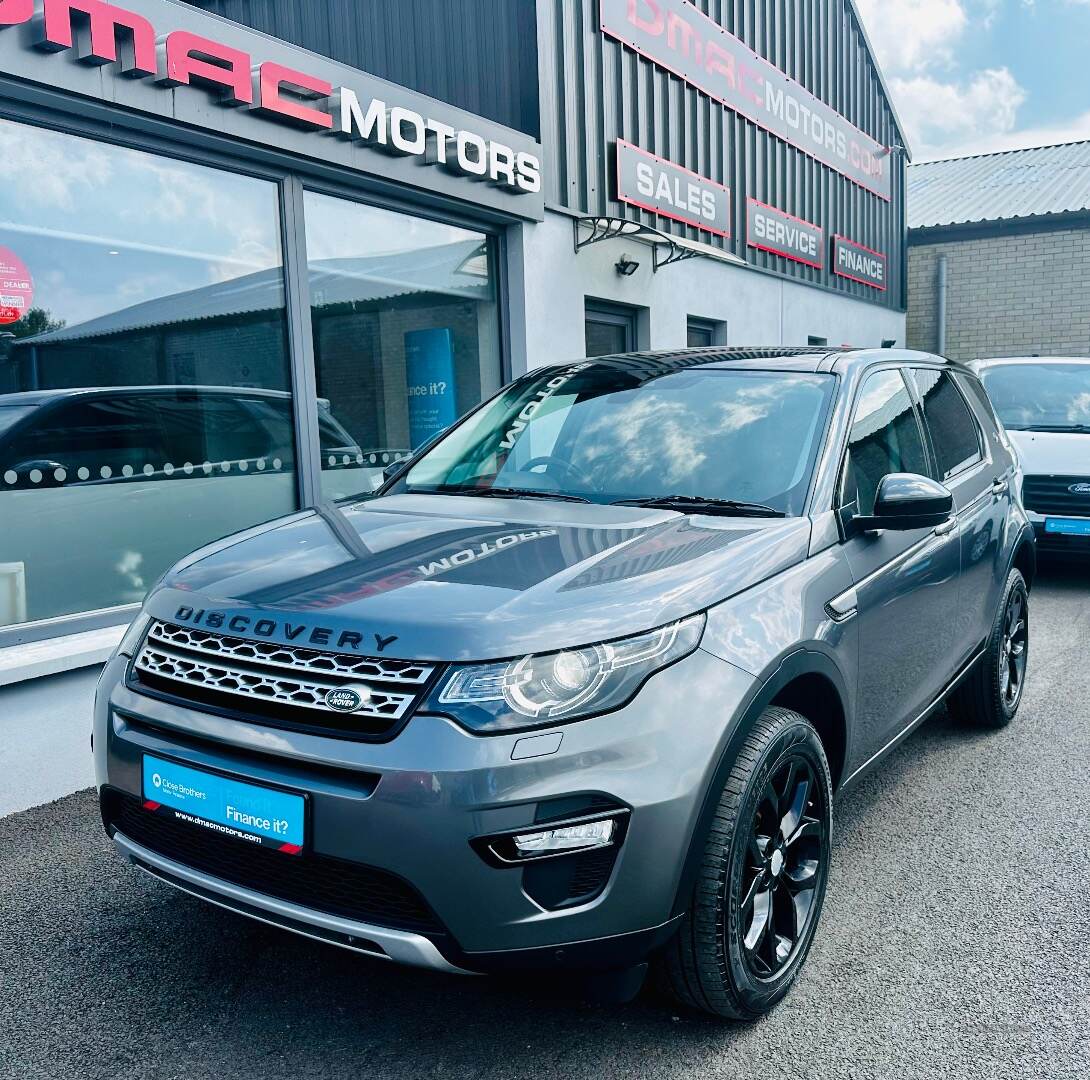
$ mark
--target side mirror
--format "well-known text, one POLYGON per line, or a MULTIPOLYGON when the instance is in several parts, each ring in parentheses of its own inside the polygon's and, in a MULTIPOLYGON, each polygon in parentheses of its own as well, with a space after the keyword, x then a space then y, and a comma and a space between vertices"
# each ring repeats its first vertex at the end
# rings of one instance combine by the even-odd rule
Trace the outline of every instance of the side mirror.
POLYGON ((409 457, 401 460, 392 462, 384 468, 382 472, 383 482, 388 483, 403 471, 409 464, 409 457))
POLYGON ((881 530, 906 531, 940 526, 950 520, 953 512, 953 496, 945 486, 930 478, 910 473, 891 473, 882 479, 877 490, 873 515, 855 517, 852 522, 856 530, 865 531, 881 530))

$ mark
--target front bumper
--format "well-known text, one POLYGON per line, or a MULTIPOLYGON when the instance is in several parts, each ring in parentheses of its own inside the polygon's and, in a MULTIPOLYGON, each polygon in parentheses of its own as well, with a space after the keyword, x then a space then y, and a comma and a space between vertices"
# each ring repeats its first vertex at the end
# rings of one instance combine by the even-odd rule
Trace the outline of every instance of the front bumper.
POLYGON ((682 868, 711 777, 733 730, 733 721, 752 684, 752 676, 700 650, 653 677, 627 707, 610 714, 547 730, 562 737, 555 752, 513 760, 516 744, 544 733, 479 737, 441 717, 418 715, 390 743, 363 743, 274 729, 146 697, 125 686, 125 658, 114 658, 104 672, 95 714, 96 777, 114 841, 130 861, 178 888, 255 918, 369 954, 440 970, 478 971, 537 966, 612 966, 640 959, 672 933, 682 868), (372 910, 368 918, 351 917, 322 900, 328 890, 315 889, 316 901, 302 900, 298 884, 289 892, 216 873, 176 850, 156 849, 155 836, 129 836, 110 816, 114 799, 140 808, 143 754, 165 755, 187 765, 221 771, 253 783, 272 783, 308 795, 310 832, 307 854, 299 857, 298 874, 317 864, 359 866, 407 883, 434 915, 434 925, 403 925, 372 910), (576 814, 592 807, 615 806, 626 812, 624 839, 605 868, 602 887, 587 901, 546 900, 526 868, 490 865, 471 845, 472 840, 576 814))
MULTIPOLYGON (((1046 531, 1046 515, 1027 510, 1027 516, 1032 524, 1039 552, 1052 555, 1062 555, 1083 556, 1090 555, 1090 535, 1072 535, 1046 531)), ((1069 517, 1090 522, 1090 519, 1084 519, 1077 515, 1048 515, 1052 517, 1069 517)))

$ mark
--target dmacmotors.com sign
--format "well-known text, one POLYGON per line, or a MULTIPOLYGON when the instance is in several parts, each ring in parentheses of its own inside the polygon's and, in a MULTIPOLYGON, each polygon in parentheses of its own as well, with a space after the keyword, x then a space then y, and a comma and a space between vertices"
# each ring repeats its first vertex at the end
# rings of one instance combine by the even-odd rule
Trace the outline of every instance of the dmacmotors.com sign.
POLYGON ((719 102, 805 152, 888 202, 891 198, 890 151, 756 53, 686 0, 601 0, 601 30, 625 44, 719 102))

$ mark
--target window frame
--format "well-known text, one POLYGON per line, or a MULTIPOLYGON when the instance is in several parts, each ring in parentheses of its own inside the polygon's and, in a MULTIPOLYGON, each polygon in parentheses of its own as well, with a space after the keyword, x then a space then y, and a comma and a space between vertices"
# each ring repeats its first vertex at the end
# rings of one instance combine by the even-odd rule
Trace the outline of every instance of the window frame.
POLYGON ((584 348, 586 344, 586 326, 593 322, 603 325, 620 326, 625 329, 626 344, 621 353, 629 353, 639 350, 639 313, 637 308, 622 304, 599 300, 587 296, 584 301, 584 348))
MULTIPOLYGON (((493 248, 498 326, 499 379, 501 387, 512 379, 511 322, 507 230, 514 220, 503 213, 440 195, 410 192, 402 185, 316 160, 297 158, 275 147, 251 145, 210 131, 182 130, 172 122, 152 115, 129 114, 106 102, 76 102, 65 92, 35 88, 32 94, 0 75, 0 120, 59 133, 276 184, 285 303, 285 337, 292 408, 292 432, 295 443, 295 505, 290 514, 321 505, 321 449, 318 417, 316 364, 311 327, 303 194, 308 190, 485 233, 493 248)), ((0 627, 0 648, 127 624, 141 606, 128 604, 0 627)))
POLYGON ((986 439, 979 418, 951 370, 944 366, 917 363, 905 366, 905 373, 910 392, 916 404, 918 415, 924 429, 932 479, 945 486, 956 483, 989 461, 989 455, 986 439), (978 456, 973 460, 969 460, 948 476, 939 476, 940 465, 924 407, 923 399, 915 374, 916 370, 938 371, 940 377, 945 375, 958 394, 970 417, 977 434, 978 456))
POLYGON ((908 377, 904 363, 889 363, 864 371, 858 381, 853 393, 841 451, 833 497, 833 511, 836 517, 842 543, 852 539, 856 534, 852 527, 852 522, 859 512, 852 513, 848 508, 858 502, 844 503, 844 489, 851 444, 850 440, 863 390, 871 378, 893 370, 899 375, 909 397, 915 418, 924 456, 929 472, 936 471, 931 456, 931 447, 924 427, 922 413, 915 391, 914 383, 908 377))
POLYGON ((688 315, 686 319, 686 348, 709 347, 722 347, 727 345, 727 326, 726 321, 692 315, 688 315), (688 336, 694 331, 707 334, 709 338, 709 344, 705 346, 694 346, 689 343, 688 336))

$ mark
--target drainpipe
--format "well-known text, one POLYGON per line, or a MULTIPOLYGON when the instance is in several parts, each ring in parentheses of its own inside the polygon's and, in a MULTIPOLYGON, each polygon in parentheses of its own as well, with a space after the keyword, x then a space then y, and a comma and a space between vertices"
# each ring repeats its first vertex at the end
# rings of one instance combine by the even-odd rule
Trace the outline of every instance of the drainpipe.
POLYGON ((946 355, 946 321, 948 272, 947 255, 939 255, 938 263, 937 286, 937 346, 936 351, 941 357, 946 355))

